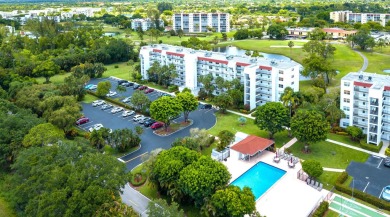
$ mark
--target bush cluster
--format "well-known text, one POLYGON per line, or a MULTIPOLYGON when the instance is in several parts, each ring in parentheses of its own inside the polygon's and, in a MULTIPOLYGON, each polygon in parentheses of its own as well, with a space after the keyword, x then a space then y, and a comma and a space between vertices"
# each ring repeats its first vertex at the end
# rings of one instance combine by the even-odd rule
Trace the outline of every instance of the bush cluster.
POLYGON ((376 146, 376 145, 366 143, 366 141, 367 140, 363 139, 361 140, 360 141, 360 147, 367 150, 378 153, 381 149, 383 145, 383 142, 380 142, 380 144, 376 146))
MULTIPOLYGON (((353 191, 354 197, 355 197, 371 204, 381 209, 384 209, 390 211, 390 203, 387 202, 381 199, 361 191, 354 189, 353 191)), ((336 190, 347 194, 350 195, 352 194, 352 190, 349 186, 344 186, 343 183, 347 180, 348 176, 348 172, 343 172, 337 179, 335 185, 336 190)))
MULTIPOLYGON (((331 128, 330 132, 333 133, 339 134, 337 133, 341 132, 345 132, 345 129, 341 127, 337 126, 332 128, 331 128)), ((344 134, 347 135, 349 134, 344 134)))
POLYGON ((207 141, 206 147, 209 147, 213 144, 215 140, 215 136, 210 136, 207 141))
POLYGON ((137 187, 142 185, 146 182, 147 178, 147 175, 143 173, 131 173, 130 176, 130 182, 133 186, 137 187), (137 177, 137 175, 140 175, 141 177, 141 178, 138 182, 137 177))
POLYGON ((168 88, 168 90, 169 92, 173 92, 178 91, 178 86, 176 85, 170 85, 168 88))
POLYGON ((329 207, 329 203, 325 201, 323 201, 313 214, 312 217, 320 217, 324 216, 325 212, 327 211, 329 207))
POLYGON ((387 156, 390 156, 390 148, 387 148, 385 152, 386 157, 387 156))

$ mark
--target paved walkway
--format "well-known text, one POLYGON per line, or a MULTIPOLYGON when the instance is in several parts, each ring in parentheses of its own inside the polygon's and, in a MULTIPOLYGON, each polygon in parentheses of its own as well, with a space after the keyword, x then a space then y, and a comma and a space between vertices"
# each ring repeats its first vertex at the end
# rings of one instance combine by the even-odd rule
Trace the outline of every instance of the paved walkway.
POLYGON ((360 148, 350 145, 336 141, 328 139, 325 141, 329 142, 342 146, 356 150, 367 153, 373 155, 382 157, 384 157, 382 158, 387 157, 383 154, 370 151, 360 148))
POLYGON ((363 59, 364 63, 363 61, 363 65, 359 71, 365 71, 367 68, 369 63, 368 60, 364 54, 359 51, 355 50, 354 51, 360 55, 363 59))
POLYGON ((133 207, 133 209, 137 212, 143 217, 147 217, 148 215, 146 214, 147 208, 148 205, 151 200, 133 188, 127 183, 124 188, 123 190, 122 188, 123 193, 121 195, 122 201, 129 206, 133 207))
POLYGON ((384 155, 385 155, 385 152, 388 147, 389 147, 389 143, 390 143, 389 141, 383 141, 383 145, 379 153, 379 154, 384 155))
POLYGON ((241 116, 252 119, 255 119, 255 117, 253 117, 249 114, 243 114, 235 111, 229 110, 227 110, 228 112, 241 116))

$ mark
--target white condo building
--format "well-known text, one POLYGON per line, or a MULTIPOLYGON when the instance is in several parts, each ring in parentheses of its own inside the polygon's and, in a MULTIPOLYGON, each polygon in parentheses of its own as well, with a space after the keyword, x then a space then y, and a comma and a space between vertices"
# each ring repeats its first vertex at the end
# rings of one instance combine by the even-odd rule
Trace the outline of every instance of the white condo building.
POLYGON ((364 24, 368 22, 368 21, 372 21, 379 22, 383 27, 389 20, 390 22, 390 15, 389 13, 385 14, 379 13, 354 13, 351 11, 333 11, 335 12, 330 12, 330 19, 334 20, 336 22, 342 22, 359 23, 364 24))
POLYGON ((215 29, 216 32, 230 32, 230 14, 226 13, 178 13, 173 15, 173 29, 176 31, 182 29, 185 33, 208 32, 207 27, 211 27, 215 29))
POLYGON ((163 65, 174 64, 179 75, 173 82, 181 88, 188 87, 196 96, 202 85, 198 81, 198 76, 211 74, 215 77, 219 76, 227 80, 231 80, 235 78, 239 78, 244 86, 244 104, 249 104, 251 110, 270 101, 279 101, 281 95, 286 87, 290 87, 296 91, 299 91, 299 76, 300 64, 292 60, 287 61, 262 58, 253 58, 246 56, 239 56, 227 55, 223 53, 195 50, 187 48, 162 44, 141 47, 140 51, 141 73, 144 79, 148 78, 148 70, 156 60, 163 65))
POLYGON ((390 140, 390 76, 377 74, 360 72, 359 73, 353 72, 342 78, 341 83, 340 108, 345 112, 346 117, 340 120, 340 127, 355 126, 360 127, 367 136, 367 143, 370 143, 378 145, 381 140, 390 140))
MULTIPOLYGON (((131 23, 131 28, 135 31, 136 31, 141 27, 142 30, 145 31, 149 30, 150 28, 154 27, 154 23, 149 19, 148 18, 146 19, 133 19, 131 23)), ((164 22, 161 18, 159 21, 159 25, 160 27, 164 27, 164 22)))

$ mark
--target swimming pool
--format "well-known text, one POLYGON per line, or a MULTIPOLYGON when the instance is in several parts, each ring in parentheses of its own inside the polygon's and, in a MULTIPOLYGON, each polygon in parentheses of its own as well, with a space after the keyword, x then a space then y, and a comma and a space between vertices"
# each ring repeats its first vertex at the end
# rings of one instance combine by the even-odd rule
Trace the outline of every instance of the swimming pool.
POLYGON ((230 184, 240 187, 241 189, 246 186, 251 188, 256 200, 259 198, 275 183, 287 172, 285 171, 270 165, 263 162, 259 162, 239 177, 230 184))

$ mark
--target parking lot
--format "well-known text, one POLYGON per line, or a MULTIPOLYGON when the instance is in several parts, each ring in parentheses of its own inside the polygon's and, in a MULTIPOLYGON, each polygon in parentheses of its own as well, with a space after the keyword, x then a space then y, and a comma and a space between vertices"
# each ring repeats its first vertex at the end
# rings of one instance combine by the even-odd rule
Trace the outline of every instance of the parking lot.
MULTIPOLYGON (((127 128, 133 129, 137 126, 141 126, 144 128, 144 132, 141 136, 141 148, 137 151, 121 158, 127 164, 127 168, 130 169, 141 163, 141 156, 157 148, 167 149, 176 138, 188 136, 190 128, 204 128, 208 129, 215 125, 216 121, 216 118, 214 114, 215 110, 213 109, 201 109, 199 105, 197 110, 189 114, 189 119, 193 120, 193 124, 190 126, 171 135, 162 137, 154 134, 152 129, 144 127, 144 126, 132 120, 134 115, 126 117, 122 117, 122 112, 114 114, 111 113, 111 109, 103 110, 102 111, 101 106, 93 107, 91 103, 82 103, 83 111, 84 116, 89 118, 89 122, 78 127, 87 131, 92 125, 100 123, 106 128, 109 128, 113 130, 127 128)), ((132 87, 126 87, 127 91, 124 93, 117 93, 121 97, 129 97, 134 91, 132 87)), ((148 93, 148 97, 152 100, 156 100, 159 96, 158 92, 148 93)), ((115 91, 117 83, 114 79, 109 79, 112 84, 111 90, 115 91)), ((182 113, 178 118, 173 121, 179 122, 183 121, 182 113)), ((91 83, 97 84, 100 80, 93 80, 91 83)), ((119 98, 117 96, 113 98, 119 98)))
POLYGON ((349 166, 347 167, 346 171, 354 178, 350 185, 351 188, 354 188, 372 195, 376 197, 380 198, 382 191, 385 186, 390 185, 390 168, 388 168, 383 165, 385 159, 375 156, 370 156, 365 163, 351 162, 349 166))

